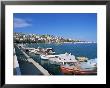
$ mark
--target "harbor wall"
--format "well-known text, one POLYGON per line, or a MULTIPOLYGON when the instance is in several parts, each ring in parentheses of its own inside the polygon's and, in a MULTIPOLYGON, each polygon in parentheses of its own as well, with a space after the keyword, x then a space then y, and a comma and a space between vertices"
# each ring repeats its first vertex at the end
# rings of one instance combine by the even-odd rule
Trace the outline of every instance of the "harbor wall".
POLYGON ((14 75, 21 75, 21 71, 20 70, 19 65, 16 54, 15 49, 14 47, 14 62, 13 66, 14 70, 14 75))

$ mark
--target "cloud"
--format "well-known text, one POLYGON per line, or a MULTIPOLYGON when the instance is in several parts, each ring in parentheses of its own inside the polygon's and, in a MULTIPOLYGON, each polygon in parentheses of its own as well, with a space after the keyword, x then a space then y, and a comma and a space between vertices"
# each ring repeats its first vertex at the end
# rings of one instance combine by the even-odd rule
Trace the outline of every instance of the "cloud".
POLYGON ((14 18, 14 28, 20 28, 27 27, 31 26, 31 24, 28 20, 19 18, 14 18))

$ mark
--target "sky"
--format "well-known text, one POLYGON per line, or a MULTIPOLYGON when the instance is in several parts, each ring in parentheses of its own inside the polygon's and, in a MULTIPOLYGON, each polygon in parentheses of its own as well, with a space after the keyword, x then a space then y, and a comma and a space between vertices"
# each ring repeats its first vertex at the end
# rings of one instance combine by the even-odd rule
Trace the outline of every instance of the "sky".
POLYGON ((14 13, 13 17, 14 21, 13 20, 14 28, 14 32, 19 32, 31 34, 48 34, 62 37, 67 38, 83 40, 90 41, 95 41, 96 43, 97 39, 97 14, 95 13, 14 13))

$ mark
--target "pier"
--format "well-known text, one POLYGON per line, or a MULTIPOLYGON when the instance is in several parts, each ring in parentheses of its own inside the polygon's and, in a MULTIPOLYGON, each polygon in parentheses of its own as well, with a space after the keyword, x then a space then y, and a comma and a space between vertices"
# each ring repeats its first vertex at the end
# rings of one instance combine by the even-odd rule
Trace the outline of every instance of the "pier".
POLYGON ((44 75, 50 75, 47 70, 45 70, 42 66, 37 63, 32 59, 30 59, 32 58, 28 59, 28 61, 34 64, 44 75))
POLYGON ((30 55, 29 57, 23 50, 22 47, 20 48, 16 45, 18 49, 22 52, 27 59, 28 62, 33 64, 36 68, 37 69, 44 75, 50 75, 48 71, 45 69, 38 63, 31 58, 30 59, 30 55))

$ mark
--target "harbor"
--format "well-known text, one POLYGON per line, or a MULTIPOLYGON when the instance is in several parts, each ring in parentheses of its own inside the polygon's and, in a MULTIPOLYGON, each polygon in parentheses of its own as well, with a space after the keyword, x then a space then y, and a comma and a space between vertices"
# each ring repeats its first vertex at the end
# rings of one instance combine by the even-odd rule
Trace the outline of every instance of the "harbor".
MULTIPOLYGON (((25 45, 27 44, 15 44, 15 51, 19 52, 17 54, 17 55, 19 59, 18 58, 18 62, 20 66, 21 70, 21 74, 26 75, 34 75, 32 74, 37 75, 96 75, 97 73, 97 64, 95 60, 97 59, 94 59, 88 60, 88 58, 84 57, 77 57, 77 58, 76 60, 76 56, 73 55, 73 54, 66 52, 62 54, 63 53, 58 54, 55 49, 55 52, 54 49, 56 48, 52 47, 48 47, 48 46, 44 48, 44 47, 39 46, 35 47, 29 47, 29 44, 25 45), (26 68, 26 66, 23 65, 25 65, 28 64, 26 68), (83 67, 83 71, 82 69, 83 67)), ((59 46, 61 45, 57 45, 57 47, 59 46)))
POLYGON ((97 14, 95 13, 28 13, 15 13, 14 16, 13 23, 14 21, 13 29, 14 27, 13 36, 13 42, 14 46, 13 48, 15 52, 14 53, 14 63, 13 67, 14 69, 14 75, 97 75, 97 25, 97 14))

